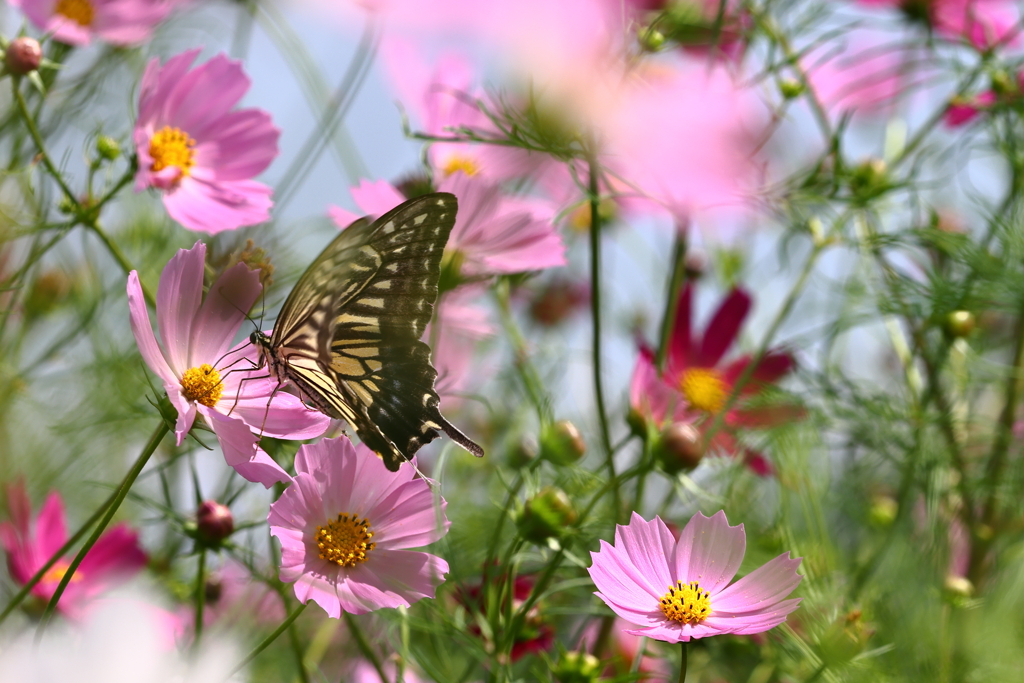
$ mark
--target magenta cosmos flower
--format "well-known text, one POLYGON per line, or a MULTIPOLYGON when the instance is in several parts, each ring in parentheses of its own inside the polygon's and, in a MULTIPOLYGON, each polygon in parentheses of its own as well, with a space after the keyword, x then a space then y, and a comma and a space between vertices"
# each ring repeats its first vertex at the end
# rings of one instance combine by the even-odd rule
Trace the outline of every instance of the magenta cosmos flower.
POLYGON ((912 20, 924 19, 937 35, 952 40, 966 40, 979 49, 984 50, 1003 44, 1018 42, 1020 30, 1017 25, 1021 16, 1016 0, 927 0, 923 2, 913 2, 909 0, 858 0, 863 5, 886 6, 901 9, 912 20), (925 18, 920 16, 922 8, 926 14, 925 18))
MULTIPOLYGON (((478 175, 470 176, 458 170, 443 180, 436 189, 441 192, 452 192, 459 200, 459 211, 446 248, 447 258, 456 260, 460 265, 460 275, 471 277, 536 270, 565 264, 565 246, 551 221, 552 211, 541 203, 506 195, 497 184, 478 175)), ((350 191, 358 207, 367 214, 375 216, 381 215, 406 199, 396 188, 385 181, 372 182, 365 181, 350 191)), ((359 217, 334 206, 329 214, 341 228, 359 217)))
POLYGON ((693 516, 676 539, 659 516, 648 522, 634 512, 628 526, 617 525, 614 546, 602 540, 600 551, 591 553, 593 564, 588 570, 598 590, 596 594, 620 617, 642 628, 626 630, 629 634, 675 643, 722 634, 751 634, 766 631, 784 622, 787 615, 796 609, 802 599, 784 599, 797 587, 802 577, 795 572, 802 558, 793 559, 786 552, 729 586, 742 561, 745 551, 744 525, 730 526, 723 510, 709 518, 700 513, 693 516))
POLYGON ((206 247, 199 241, 191 250, 179 250, 162 271, 157 296, 157 321, 163 342, 162 347, 155 338, 137 272, 130 272, 127 288, 132 329, 144 360, 162 380, 169 399, 178 413, 175 432, 180 446, 199 414, 217 435, 227 462, 244 478, 268 486, 291 479, 259 446, 256 434, 287 439, 310 439, 325 433, 330 418, 306 407, 296 396, 276 390, 278 384, 263 371, 255 371, 257 349, 246 341, 232 348, 232 342, 247 313, 262 291, 258 273, 242 263, 235 264, 220 276, 203 299, 203 289, 206 247))
MULTIPOLYGON (((68 540, 63 502, 60 495, 54 491, 48 496, 33 525, 30 502, 22 483, 7 487, 11 521, 0 524, 0 540, 7 555, 7 564, 11 577, 18 583, 24 585, 68 540)), ((78 619, 84 618, 88 608, 95 598, 122 584, 124 580, 136 574, 146 566, 147 557, 139 546, 137 532, 122 523, 108 529, 90 550, 79 566, 58 603, 58 609, 69 618, 78 619)), ((50 600, 70 565, 70 561, 60 558, 32 589, 32 595, 46 601, 50 600)))
POLYGON ((150 36, 154 27, 163 20, 180 0, 11 0, 12 5, 20 8, 35 25, 62 43, 79 46, 89 44, 93 36, 113 45, 134 45, 146 41, 150 36))
POLYGON ((170 216, 187 228, 212 234, 266 221, 272 205, 270 188, 251 179, 267 168, 278 152, 279 130, 273 125, 269 114, 259 109, 233 110, 251 85, 240 63, 220 54, 199 67, 190 68, 200 50, 191 50, 171 59, 162 67, 155 58, 148 64, 141 83, 138 119, 133 133, 139 162, 135 190, 154 187, 164 191, 164 203, 170 216))
POLYGON ((406 550, 435 542, 447 533, 449 523, 444 515, 445 501, 441 498, 440 509, 435 508, 433 494, 427 481, 416 476, 414 463, 403 463, 397 473, 389 472, 380 458, 362 444, 357 449, 345 436, 300 447, 295 459, 296 474, 292 484, 270 508, 268 519, 272 535, 279 539, 282 549, 280 581, 295 583, 295 595, 302 603, 313 600, 335 619, 343 612, 360 614, 387 607, 407 606, 434 593, 448 571, 448 563, 431 554, 406 550))
MULTIPOLYGON (((664 373, 659 373, 654 363, 654 353, 647 348, 642 348, 632 377, 630 392, 631 407, 635 416, 660 428, 671 422, 700 422, 703 428, 711 424, 710 418, 724 409, 738 379, 753 360, 748 354, 730 362, 722 361, 735 341, 751 306, 751 297, 741 289, 734 289, 722 302, 701 337, 695 337, 691 329, 693 287, 688 283, 680 296, 676 311, 675 326, 670 338, 664 373)), ((747 462, 756 473, 766 475, 772 470, 763 456, 740 446, 734 433, 737 428, 763 428, 802 417, 804 411, 795 405, 756 407, 744 405, 743 399, 754 396, 789 373, 796 366, 792 355, 785 351, 773 350, 764 355, 739 393, 740 398, 727 413, 722 427, 714 435, 709 448, 730 454, 743 453, 747 462)))

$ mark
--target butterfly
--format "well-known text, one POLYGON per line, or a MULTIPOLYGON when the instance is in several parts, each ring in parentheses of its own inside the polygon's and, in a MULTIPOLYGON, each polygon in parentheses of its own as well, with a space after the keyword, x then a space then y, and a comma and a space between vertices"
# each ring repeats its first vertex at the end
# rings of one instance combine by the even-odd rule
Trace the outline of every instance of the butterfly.
POLYGON ((271 336, 256 330, 249 339, 259 350, 259 368, 265 364, 280 384, 293 384, 307 401, 329 417, 346 419, 367 446, 379 454, 391 472, 442 432, 478 458, 484 451, 442 416, 434 383, 438 373, 430 362, 430 349, 420 338, 431 317, 437 293, 441 258, 456 217, 458 199, 450 193, 434 193, 408 200, 374 221, 364 217, 344 229, 307 268, 283 304, 271 336))

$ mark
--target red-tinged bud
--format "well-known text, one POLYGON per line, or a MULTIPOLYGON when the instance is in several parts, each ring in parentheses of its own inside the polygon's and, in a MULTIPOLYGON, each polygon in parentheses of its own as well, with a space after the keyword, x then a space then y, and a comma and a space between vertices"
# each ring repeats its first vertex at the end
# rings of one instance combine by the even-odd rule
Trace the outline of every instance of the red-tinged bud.
POLYGON ((553 487, 546 487, 527 501, 517 521, 519 532, 527 540, 540 544, 551 538, 559 538, 577 521, 577 514, 567 494, 560 489, 553 487))
POLYGON ((974 330, 976 326, 976 320, 974 315, 970 311, 958 310, 948 314, 944 324, 944 330, 950 336, 956 338, 968 337, 974 330))
POLYGON ((232 513, 228 507, 215 501, 205 501, 199 507, 197 513, 197 534, 203 540, 213 544, 217 544, 228 538, 234 532, 234 523, 232 513))
POLYGON ((699 465, 705 453, 704 440, 698 430, 691 424, 680 422, 674 422, 667 427, 659 434, 654 446, 654 455, 658 462, 665 471, 672 474, 682 471, 691 471, 699 465))
POLYGON ((587 450, 583 437, 577 427, 571 421, 563 420, 546 427, 541 437, 540 451, 541 457, 556 465, 569 465, 581 459, 587 450))
POLYGON ((4 60, 7 68, 11 73, 19 76, 27 74, 35 70, 40 66, 42 59, 42 52, 40 44, 36 39, 26 36, 21 36, 11 41, 6 52, 4 60))

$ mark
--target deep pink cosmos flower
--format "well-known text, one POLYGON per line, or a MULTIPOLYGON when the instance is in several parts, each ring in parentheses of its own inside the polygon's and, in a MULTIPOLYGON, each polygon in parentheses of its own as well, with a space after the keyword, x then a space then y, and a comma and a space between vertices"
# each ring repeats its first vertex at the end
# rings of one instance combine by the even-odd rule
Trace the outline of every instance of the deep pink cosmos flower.
MULTIPOLYGON (((680 295, 666 359, 665 371, 660 374, 655 366, 653 351, 642 347, 631 382, 630 399, 635 416, 660 428, 670 422, 695 422, 703 419, 701 427, 711 424, 709 418, 723 409, 733 390, 733 385, 753 359, 747 354, 730 362, 723 362, 726 353, 736 340, 751 305, 750 295, 740 289, 734 289, 718 307, 702 337, 695 337, 691 329, 693 286, 688 284, 680 295)), ((766 427, 803 416, 800 408, 793 406, 749 407, 738 401, 726 415, 724 425, 713 436, 710 449, 732 454, 743 451, 748 463, 759 474, 769 474, 770 467, 759 454, 741 448, 734 435, 734 429, 766 427)), ((796 366, 792 354, 774 349, 765 354, 740 392, 741 398, 755 395, 790 372, 796 366)))
POLYGON ((978 49, 985 50, 1000 44, 1009 44, 1018 42, 1020 30, 1018 26, 1021 16, 1017 3, 1013 0, 923 0, 859 0, 860 4, 892 7, 900 9, 913 19, 923 19, 929 23, 937 35, 950 40, 967 40, 978 49), (921 18, 922 7, 926 16, 921 18))
POLYGON ((648 523, 634 511, 629 526, 617 525, 614 546, 602 540, 600 550, 591 554, 593 563, 588 571, 598 590, 596 594, 620 617, 642 628, 627 630, 629 634, 675 643, 722 634, 751 634, 763 632, 784 622, 787 615, 797 608, 802 599, 784 599, 797 587, 802 577, 795 572, 802 559, 793 559, 786 552, 729 586, 741 564, 745 551, 744 525, 730 526, 723 510, 709 518, 698 512, 685 526, 677 539, 658 516, 648 523))
MULTIPOLYGON (((445 178, 436 189, 441 192, 452 192, 458 199, 460 208, 446 248, 448 260, 457 259, 460 274, 469 277, 536 270, 565 264, 565 246, 551 222, 552 212, 541 203, 506 195, 496 183, 478 176, 469 176, 459 171, 445 178)), ((357 205, 366 215, 379 216, 405 200, 400 192, 386 181, 364 182, 350 191, 357 205)), ((329 213, 340 227, 346 226, 359 216, 334 206, 329 213)))
POLYGON ((982 113, 992 108, 999 100, 997 94, 991 90, 980 93, 972 98, 959 98, 951 101, 944 115, 943 120, 946 125, 952 128, 963 126, 974 120, 982 113))
POLYGON ((396 474, 388 471, 381 459, 361 443, 357 449, 345 436, 300 447, 295 459, 296 476, 288 489, 271 505, 268 518, 271 534, 280 540, 282 551, 280 580, 295 583, 295 595, 300 602, 315 601, 334 619, 342 613, 360 614, 388 607, 407 606, 423 598, 432 597, 448 571, 448 563, 431 554, 406 550, 435 542, 445 535, 450 524, 444 514, 445 502, 442 498, 439 510, 434 506, 434 495, 427 481, 416 476, 414 463, 403 463, 396 474))
POLYGON ((266 221, 272 204, 270 188, 251 179, 266 169, 278 153, 279 130, 273 125, 269 114, 259 109, 233 110, 251 85, 240 63, 220 54, 199 67, 190 68, 200 50, 191 50, 171 59, 161 67, 157 58, 149 62, 141 83, 138 119, 133 133, 139 162, 135 190, 154 187, 164 191, 164 203, 170 216, 187 228, 212 234, 266 221))
POLYGON ((156 24, 160 23, 181 0, 10 0, 11 6, 20 7, 26 16, 40 29, 52 34, 55 39, 66 44, 80 46, 89 44, 93 36, 113 45, 121 46, 138 44, 148 40, 156 24))
MULTIPOLYGON (((31 517, 31 506, 23 484, 18 483, 7 487, 11 521, 0 524, 0 541, 7 555, 7 564, 11 576, 18 584, 25 584, 68 540, 63 502, 60 495, 55 492, 49 494, 33 525, 31 517)), ((69 618, 82 619, 95 598, 118 586, 144 568, 147 560, 146 555, 139 546, 137 532, 123 523, 109 528, 91 549, 76 571, 57 605, 58 609, 69 618)), ((57 561, 32 590, 32 595, 46 601, 50 600, 70 564, 66 559, 57 561)))
POLYGON ((277 383, 263 371, 255 371, 258 350, 247 341, 231 348, 236 333, 262 289, 257 272, 240 262, 222 273, 203 300, 205 245, 199 241, 191 250, 180 250, 163 269, 157 295, 157 322, 163 342, 162 347, 155 338, 137 272, 130 272, 127 287, 132 330, 144 360, 162 380, 169 399, 178 413, 175 432, 180 446, 200 414, 218 437, 226 460, 243 478, 269 486, 274 483, 289 481, 289 476, 259 447, 257 434, 286 439, 307 439, 322 435, 329 426, 329 418, 305 406, 298 397, 277 390, 277 383))

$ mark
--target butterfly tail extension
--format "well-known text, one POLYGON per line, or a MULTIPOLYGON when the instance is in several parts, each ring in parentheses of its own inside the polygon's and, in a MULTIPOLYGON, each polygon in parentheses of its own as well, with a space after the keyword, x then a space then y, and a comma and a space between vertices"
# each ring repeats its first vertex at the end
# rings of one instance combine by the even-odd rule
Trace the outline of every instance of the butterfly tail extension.
POLYGON ((443 432, 453 441, 465 450, 477 457, 484 457, 484 451, 482 447, 478 445, 452 424, 443 418, 437 421, 443 432))

